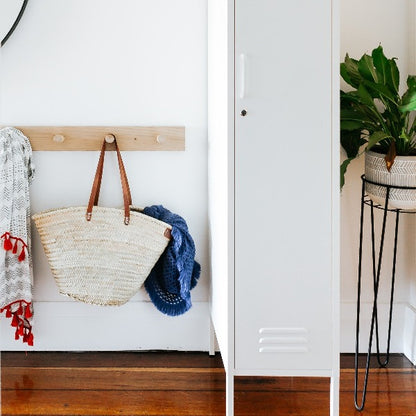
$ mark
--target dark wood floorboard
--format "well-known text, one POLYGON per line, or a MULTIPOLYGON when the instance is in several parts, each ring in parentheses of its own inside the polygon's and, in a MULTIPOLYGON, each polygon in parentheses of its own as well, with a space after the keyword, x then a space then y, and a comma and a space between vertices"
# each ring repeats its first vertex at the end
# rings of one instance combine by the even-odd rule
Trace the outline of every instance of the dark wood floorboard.
MULTIPOLYGON (((153 352, 135 353, 29 353, 10 352, 1 354, 2 416, 61 416, 92 415, 113 416, 118 415, 139 416, 221 416, 225 415, 225 376, 220 356, 210 357, 205 353, 153 352)), ((237 377, 235 383, 235 416, 329 416, 329 378, 273 377, 237 377)), ((353 390, 354 386, 353 357, 344 354, 341 359, 341 416, 416 416, 416 371, 409 361, 400 355, 393 355, 388 369, 371 369, 366 406, 363 412, 356 412, 353 403, 353 390)))
POLYGON ((222 368, 223 366, 220 354, 210 357, 205 353, 198 352, 154 351, 147 352, 96 352, 92 353, 74 352, 31 352, 26 354, 21 352, 3 352, 1 356, 1 365, 4 367, 43 367, 47 366, 52 367, 99 367, 165 367, 222 368))

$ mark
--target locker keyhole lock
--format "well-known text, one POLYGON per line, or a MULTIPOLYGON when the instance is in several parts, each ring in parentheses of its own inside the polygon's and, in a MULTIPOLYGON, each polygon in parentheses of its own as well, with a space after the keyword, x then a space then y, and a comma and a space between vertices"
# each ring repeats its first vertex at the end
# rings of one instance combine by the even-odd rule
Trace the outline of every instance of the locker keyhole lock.
POLYGON ((247 112, 244 108, 242 111, 241 109, 240 115, 244 117, 245 116, 247 115, 247 112))

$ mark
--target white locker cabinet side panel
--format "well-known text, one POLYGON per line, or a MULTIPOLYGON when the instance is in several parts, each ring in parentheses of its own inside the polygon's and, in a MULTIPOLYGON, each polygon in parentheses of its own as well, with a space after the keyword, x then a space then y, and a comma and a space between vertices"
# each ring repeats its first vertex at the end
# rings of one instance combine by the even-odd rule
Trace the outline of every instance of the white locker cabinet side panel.
POLYGON ((236 367, 239 371, 259 369, 295 370, 322 370, 326 375, 332 366, 331 232, 331 0, 295 0, 284 2, 269 0, 237 0, 235 15, 235 48, 236 70, 235 89, 235 221, 236 367), (244 117, 240 113, 243 109, 247 112, 244 117))
POLYGON ((234 142, 228 139, 234 137, 234 16, 233 1, 212 0, 208 2, 208 119, 209 218, 211 271, 211 316, 226 371, 234 369, 234 278, 233 240, 234 236, 234 191, 233 186, 234 178, 234 142))

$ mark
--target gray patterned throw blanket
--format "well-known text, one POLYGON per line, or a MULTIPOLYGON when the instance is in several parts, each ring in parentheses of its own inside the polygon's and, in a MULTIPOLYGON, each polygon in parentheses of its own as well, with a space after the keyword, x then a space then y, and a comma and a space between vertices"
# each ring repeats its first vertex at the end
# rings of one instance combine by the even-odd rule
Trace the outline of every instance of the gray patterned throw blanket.
POLYGON ((34 170, 32 163, 32 152, 29 140, 17 129, 10 127, 0 128, 0 236, 1 240, 0 253, 0 313, 4 312, 6 317, 11 319, 11 325, 15 328, 15 340, 21 339, 29 345, 33 345, 32 320, 33 311, 32 302, 32 291, 33 277, 30 244, 30 209, 29 184, 33 178, 34 170))

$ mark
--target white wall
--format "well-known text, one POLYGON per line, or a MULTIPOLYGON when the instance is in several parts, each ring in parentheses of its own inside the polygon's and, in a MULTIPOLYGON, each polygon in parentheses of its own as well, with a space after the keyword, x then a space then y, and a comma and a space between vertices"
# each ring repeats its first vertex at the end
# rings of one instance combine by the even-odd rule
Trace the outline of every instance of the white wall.
MULTIPOLYGON (((142 290, 127 306, 119 308, 100 308, 73 302, 58 294, 36 234, 34 247, 36 316, 35 327, 37 349, 121 349, 152 348, 206 349, 208 342, 207 288, 208 284, 207 237, 206 140, 206 0, 117 0, 37 0, 29 3, 21 24, 0 53, 0 125, 79 125, 167 125, 186 125, 186 151, 179 153, 126 153, 124 157, 130 179, 134 202, 140 205, 160 203, 185 217, 197 246, 197 257, 203 269, 200 283, 193 292, 194 308, 181 318, 168 318, 158 313, 142 290)), ((387 55, 398 57, 403 81, 408 67, 408 21, 410 0, 341 0, 341 61, 347 51, 353 58, 370 51, 381 42, 387 55)), ((37 176, 32 188, 33 213, 47 208, 86 203, 97 156, 96 152, 50 153, 35 154, 37 176)), ((354 337, 359 205, 362 167, 361 159, 350 166, 342 197, 342 351, 354 351, 354 337)), ((412 322, 416 305, 416 285, 412 283, 416 267, 413 263, 414 241, 410 232, 414 219, 402 216, 398 263, 393 345, 394 350, 403 351, 403 328, 408 335, 416 326, 412 322)), ((114 158, 109 158, 101 201, 103 205, 120 205, 121 200, 114 158)), ((22 345, 12 340, 13 334, 4 319, 0 319, 2 334, 0 345, 1 349, 19 349, 22 345)), ((389 289, 383 284, 379 291, 382 301, 386 306, 389 289)), ((371 300, 371 285, 367 282, 363 296, 368 304, 371 300)))
MULTIPOLYGON (((20 25, 1 52, 0 124, 6 125, 186 125, 186 152, 127 152, 123 155, 130 183, 134 204, 141 206, 162 204, 186 219, 197 248, 197 260, 203 265, 200 283, 192 292, 194 307, 182 317, 170 318, 157 311, 143 289, 129 304, 119 308, 102 308, 74 302, 58 294, 36 232, 34 236, 35 298, 35 348, 40 350, 69 349, 208 349, 208 336, 207 185, 207 93, 206 0, 38 0, 29 2, 20 25)), ((98 157, 97 152, 36 152, 35 159, 37 170, 31 193, 33 212, 55 207, 86 204, 98 157)), ((101 205, 118 207, 122 202, 115 157, 110 155, 104 176, 101 205)), ((5 319, 0 319, 2 326, 1 349, 26 348, 13 340, 13 333, 5 319)))
MULTIPOLYGON (((358 58, 365 52, 369 53, 381 43, 387 57, 397 57, 400 71, 402 88, 404 87, 412 57, 409 53, 410 25, 411 6, 414 0, 341 0, 341 62, 347 51, 351 57, 358 58)), ((358 254, 361 183, 360 177, 363 172, 363 159, 353 162, 348 169, 346 184, 342 192, 341 203, 341 271, 342 293, 342 336, 341 345, 342 351, 354 351, 355 312, 358 254)), ((398 249, 397 278, 395 297, 392 344, 392 351, 404 352, 404 328, 409 335, 409 296, 410 289, 413 285, 416 269, 415 265, 414 216, 401 215, 400 238, 398 249)), ((385 339, 387 320, 391 266, 393 216, 390 216, 385 250, 385 259, 380 290, 380 315, 382 339, 385 339)), ((365 243, 367 247, 364 257, 364 276, 365 280, 363 296, 364 305, 361 350, 366 351, 367 347, 368 331, 363 329, 368 327, 371 313, 372 289, 371 259, 369 248, 369 218, 367 215, 365 243)))

